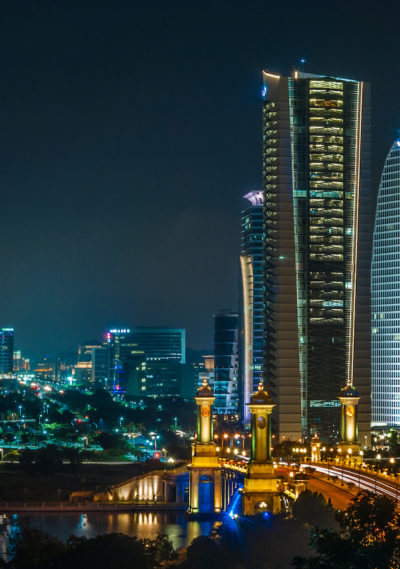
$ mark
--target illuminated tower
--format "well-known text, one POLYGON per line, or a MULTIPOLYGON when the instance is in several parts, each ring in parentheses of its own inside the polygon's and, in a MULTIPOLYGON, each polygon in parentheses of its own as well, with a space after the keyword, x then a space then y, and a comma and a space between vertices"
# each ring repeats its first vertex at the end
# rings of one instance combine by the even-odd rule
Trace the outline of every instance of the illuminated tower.
POLYGON ((341 439, 340 444, 341 452, 351 454, 355 457, 358 457, 360 452, 360 446, 358 442, 358 405, 360 398, 357 392, 351 384, 347 384, 345 388, 342 389, 339 399, 341 406, 341 439))
POLYGON ((0 374, 13 374, 13 365, 14 343, 14 328, 1 328, 0 333, 0 374))
POLYGON ((371 427, 400 427, 400 401, 399 397, 400 381, 400 298, 399 294, 400 284, 400 250, 399 246, 400 228, 400 139, 397 139, 391 147, 385 162, 381 178, 377 202, 373 243, 371 274, 372 358, 372 391, 371 396, 372 410, 371 427))
POLYGON ((242 491, 242 507, 243 515, 252 515, 266 511, 277 514, 281 510, 280 495, 278 489, 278 482, 271 457, 271 415, 274 405, 271 398, 260 383, 257 391, 251 396, 249 405, 251 416, 251 434, 252 438, 251 457, 248 467, 248 471, 244 481, 244 487, 242 491))
POLYGON ((372 221, 371 216, 369 167, 370 163, 369 86, 359 81, 295 71, 291 78, 264 72, 263 111, 264 244, 265 330, 264 381, 276 405, 272 415, 273 429, 281 438, 296 440, 302 437, 310 441, 316 431, 324 442, 338 442, 340 428, 340 406, 336 396, 344 382, 356 383, 362 396, 359 417, 362 436, 369 437, 370 406, 370 336, 369 267, 372 221))
POLYGON ((222 498, 221 493, 221 474, 217 456, 216 446, 213 440, 212 408, 215 398, 205 379, 203 385, 198 390, 195 399, 197 407, 197 439, 192 446, 192 461, 189 467, 189 514, 200 514, 221 511, 222 498))
POLYGON ((242 284, 242 324, 243 328, 242 357, 241 371, 242 375, 241 403, 242 419, 246 422, 250 422, 250 411, 247 404, 262 378, 263 356, 263 191, 253 191, 243 197, 249 201, 249 205, 242 211, 241 224, 241 252, 240 257, 242 284))

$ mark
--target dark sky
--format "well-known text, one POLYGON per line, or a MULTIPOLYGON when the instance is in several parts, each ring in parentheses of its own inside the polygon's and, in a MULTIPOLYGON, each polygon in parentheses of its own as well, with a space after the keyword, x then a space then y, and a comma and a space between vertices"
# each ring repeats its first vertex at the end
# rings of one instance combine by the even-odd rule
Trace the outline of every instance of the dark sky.
POLYGON ((400 124, 398 45, 399 2, 375 3, 373 13, 366 2, 157 2, 84 0, 6 1, 0 7, 0 89, 1 271, 0 326, 15 326, 17 347, 32 355, 74 349, 80 341, 97 337, 110 325, 173 325, 187 328, 189 346, 208 349, 212 342, 212 313, 221 308, 235 308, 238 296, 238 247, 242 194, 261 185, 261 69, 266 68, 283 73, 291 72, 301 57, 307 58, 306 71, 364 79, 373 82, 374 118, 375 178, 400 124))

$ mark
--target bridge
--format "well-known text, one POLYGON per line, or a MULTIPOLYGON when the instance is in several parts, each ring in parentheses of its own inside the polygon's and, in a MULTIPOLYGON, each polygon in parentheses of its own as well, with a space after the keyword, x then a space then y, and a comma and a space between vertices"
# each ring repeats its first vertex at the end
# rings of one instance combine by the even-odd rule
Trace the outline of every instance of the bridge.
POLYGON ((251 454, 249 462, 233 460, 227 461, 218 457, 213 434, 212 408, 215 398, 206 381, 197 392, 195 399, 197 407, 197 435, 192 445, 192 462, 170 471, 156 471, 136 477, 96 493, 75 492, 71 497, 72 501, 85 499, 113 504, 121 504, 159 509, 163 505, 167 507, 186 508, 189 516, 210 515, 226 512, 250 516, 267 512, 278 513, 288 508, 290 500, 296 500, 301 492, 308 488, 323 494, 336 508, 343 509, 360 489, 364 489, 398 499, 400 483, 392 476, 371 471, 362 461, 363 455, 357 441, 357 406, 359 398, 354 388, 349 384, 343 389, 339 399, 342 405, 342 440, 338 446, 336 460, 323 462, 320 455, 321 442, 317 436, 312 437, 310 462, 296 466, 285 463, 273 463, 271 455, 271 426, 270 417, 274 405, 270 397, 261 384, 250 400, 251 428, 251 454))

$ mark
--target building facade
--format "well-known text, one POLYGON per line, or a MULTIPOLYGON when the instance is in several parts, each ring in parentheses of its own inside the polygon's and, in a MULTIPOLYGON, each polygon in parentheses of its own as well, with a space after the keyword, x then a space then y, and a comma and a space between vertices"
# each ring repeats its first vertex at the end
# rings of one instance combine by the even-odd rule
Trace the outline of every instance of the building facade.
POLYGON ((164 328, 160 327, 138 327, 131 330, 131 338, 146 355, 147 360, 176 362, 184 365, 186 361, 186 331, 183 329, 168 327, 164 328))
POLYGON ((127 393, 131 395, 153 396, 166 395, 179 395, 182 371, 186 356, 185 329, 153 327, 139 327, 132 329, 111 329, 106 334, 109 374, 114 392, 127 393))
POLYGON ((6 374, 8 375, 13 373, 13 367, 14 345, 14 328, 2 328, 0 331, 0 374, 6 374))
POLYGON ((263 364, 264 322, 263 307, 263 191, 253 191, 243 197, 249 201, 249 205, 242 211, 241 222, 241 249, 240 258, 242 289, 241 316, 241 327, 243 331, 243 339, 241 343, 241 354, 242 364, 240 368, 242 377, 240 399, 242 418, 246 423, 250 421, 250 412, 248 404, 251 396, 256 390, 262 378, 263 364))
POLYGON ((239 408, 238 369, 238 314, 226 311, 222 311, 214 316, 214 391, 215 397, 214 412, 217 414, 230 416, 238 414, 239 408))
POLYGON ((334 442, 339 439, 340 408, 336 395, 347 382, 356 385, 361 398, 359 419, 361 440, 369 441, 370 404, 369 259, 370 252, 371 216, 369 169, 370 163, 370 107, 369 86, 360 81, 295 72, 290 78, 264 71, 263 139, 264 217, 265 238, 264 242, 265 330, 264 379, 276 404, 273 414, 273 428, 280 438, 309 440, 316 431, 324 441, 334 442))
POLYGON ((400 250, 399 246, 400 232, 400 138, 392 144, 386 159, 381 178, 377 202, 373 242, 371 277, 372 384, 372 428, 400 427, 400 250))

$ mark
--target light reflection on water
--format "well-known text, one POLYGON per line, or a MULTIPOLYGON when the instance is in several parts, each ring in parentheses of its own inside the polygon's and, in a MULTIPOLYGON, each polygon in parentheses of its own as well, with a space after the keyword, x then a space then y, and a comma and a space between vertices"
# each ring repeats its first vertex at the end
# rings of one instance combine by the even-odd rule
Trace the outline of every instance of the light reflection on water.
POLYGON ((117 532, 140 538, 154 539, 159 533, 166 533, 176 549, 190 544, 192 540, 201 535, 208 535, 213 527, 214 522, 203 520, 199 521, 187 520, 183 512, 137 512, 125 513, 89 512, 87 513, 55 513, 20 515, 8 515, 7 519, 16 525, 23 520, 29 520, 29 524, 65 541, 70 535, 83 536, 90 538, 103 534, 117 532))

